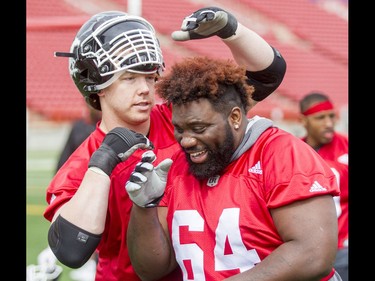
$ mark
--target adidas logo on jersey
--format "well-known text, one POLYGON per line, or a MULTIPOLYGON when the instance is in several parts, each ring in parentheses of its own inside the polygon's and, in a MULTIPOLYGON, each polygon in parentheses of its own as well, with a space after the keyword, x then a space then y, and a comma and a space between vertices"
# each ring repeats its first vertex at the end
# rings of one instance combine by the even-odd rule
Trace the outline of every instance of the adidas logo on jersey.
POLYGON ((260 161, 258 161, 255 165, 248 170, 251 173, 262 174, 262 171, 260 161))
POLYGON ((326 191, 327 189, 322 186, 316 181, 314 181, 314 182, 310 188, 310 190, 308 191, 313 192, 326 191))

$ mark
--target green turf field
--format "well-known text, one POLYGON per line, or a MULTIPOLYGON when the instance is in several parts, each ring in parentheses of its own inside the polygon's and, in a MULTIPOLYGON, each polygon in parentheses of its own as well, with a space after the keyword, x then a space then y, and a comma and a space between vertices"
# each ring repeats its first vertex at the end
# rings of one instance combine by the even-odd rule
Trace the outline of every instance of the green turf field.
MULTIPOLYGON (((27 172, 26 181, 27 179, 26 198, 27 205, 26 212, 26 266, 32 264, 37 264, 37 257, 40 252, 47 247, 47 234, 49 223, 42 215, 44 210, 47 205, 45 201, 45 190, 53 175, 59 151, 27 151, 27 172)), ((69 276, 71 269, 64 266, 59 262, 57 263, 63 267, 63 272, 58 281, 73 281, 69 276)))

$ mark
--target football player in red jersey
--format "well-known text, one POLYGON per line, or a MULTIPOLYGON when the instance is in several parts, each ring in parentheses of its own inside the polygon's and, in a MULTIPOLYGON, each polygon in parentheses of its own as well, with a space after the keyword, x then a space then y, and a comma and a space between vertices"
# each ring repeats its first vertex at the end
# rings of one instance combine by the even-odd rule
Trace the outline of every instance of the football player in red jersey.
MULTIPOLYGON (((156 86, 162 97, 173 106, 172 119, 175 137, 180 145, 180 150, 170 159, 165 159, 161 164, 152 164, 155 158, 152 151, 147 151, 135 168, 126 186, 129 196, 134 201, 127 233, 129 252, 133 267, 142 280, 155 280, 178 267, 182 270, 184 281, 252 280, 256 281, 327 280, 342 280, 333 267, 337 249, 338 230, 334 197, 340 194, 334 173, 323 159, 308 145, 295 136, 274 126, 271 120, 258 116, 247 117, 253 107, 250 98, 256 88, 246 83, 245 68, 230 61, 198 57, 186 59, 174 65, 169 73, 160 79, 156 86), (151 191, 160 190, 165 192, 157 208, 145 208, 145 203, 154 198, 145 196, 151 191)), ((235 35, 241 36, 244 31, 240 25, 235 35)))
MULTIPOLYGON (((72 44, 70 52, 59 52, 55 55, 69 58, 69 70, 74 83, 89 105, 102 112, 102 117, 95 130, 69 158, 56 174, 47 188, 46 198, 48 205, 44 213, 45 218, 51 222, 48 237, 49 246, 60 262, 72 268, 77 268, 83 265, 96 249, 99 255, 96 276, 96 281, 125 281, 140 280, 133 268, 129 258, 126 237, 132 203, 125 189, 125 184, 136 164, 141 160, 143 149, 153 148, 156 156, 155 165, 170 156, 179 146, 174 137, 174 128, 171 120, 173 107, 167 103, 155 104, 155 86, 165 67, 161 49, 153 26, 142 17, 133 16, 120 11, 109 11, 93 15, 79 30, 72 44)), ((286 69, 285 61, 279 52, 254 32, 240 25, 234 16, 219 8, 209 7, 199 11, 199 15, 189 26, 191 39, 201 39, 212 36, 218 36, 231 51, 235 60, 246 68, 247 84, 258 85, 251 102, 255 104, 274 92, 283 79, 286 69), (199 23, 199 27, 193 27, 199 23)), ((144 204, 153 207, 162 193, 155 194, 146 194, 146 199, 158 195, 144 204)), ((177 269, 163 280, 181 280, 181 271, 177 269)), ((173 39, 179 41, 188 40, 186 33, 176 32, 173 39)))
POLYGON ((326 94, 319 92, 311 92, 303 97, 300 101, 301 124, 302 123, 307 134, 301 138, 313 148, 321 157, 327 161, 337 178, 341 194, 335 198, 338 220, 338 250, 336 260, 334 266, 344 281, 348 281, 348 247, 349 243, 348 226, 349 211, 348 198, 348 180, 349 176, 348 171, 348 138, 346 134, 335 131, 335 127, 337 122, 337 113, 331 100, 326 94))

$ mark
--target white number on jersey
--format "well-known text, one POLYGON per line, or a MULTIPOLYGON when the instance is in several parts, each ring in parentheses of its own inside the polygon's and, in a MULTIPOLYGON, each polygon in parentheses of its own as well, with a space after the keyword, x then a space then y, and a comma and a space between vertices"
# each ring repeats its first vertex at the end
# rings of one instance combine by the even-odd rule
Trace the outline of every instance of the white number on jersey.
MULTIPOLYGON (((255 264, 261 261, 255 249, 247 250, 242 240, 239 225, 239 208, 230 208, 224 209, 220 217, 216 231, 214 254, 215 258, 215 271, 239 269, 240 273, 252 268, 255 264), (227 240, 232 250, 232 254, 224 254, 225 244, 227 240)), ((177 210, 174 215, 172 225, 172 240, 176 255, 176 258, 183 272, 184 280, 196 280, 205 281, 204 270, 204 251, 196 244, 181 244, 179 230, 181 226, 188 226, 189 231, 204 231, 204 220, 196 210, 177 210), (190 260, 194 279, 188 279, 188 274, 184 264, 186 260, 190 260)))

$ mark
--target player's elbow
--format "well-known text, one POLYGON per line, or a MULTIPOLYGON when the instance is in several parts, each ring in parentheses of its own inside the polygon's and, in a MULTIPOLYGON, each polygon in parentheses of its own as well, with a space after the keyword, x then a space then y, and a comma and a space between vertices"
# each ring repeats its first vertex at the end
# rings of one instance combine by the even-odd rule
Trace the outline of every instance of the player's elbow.
POLYGON ((337 240, 333 239, 328 239, 318 246, 313 248, 308 249, 303 252, 307 253, 305 257, 306 272, 311 272, 310 276, 313 276, 317 278, 322 279, 330 274, 333 268, 337 250, 337 240))
POLYGON ((78 268, 85 264, 89 259, 99 243, 102 235, 96 235, 88 232, 70 223, 59 215, 57 219, 52 223, 48 232, 48 242, 51 249, 58 260, 63 264, 71 268, 78 268))

